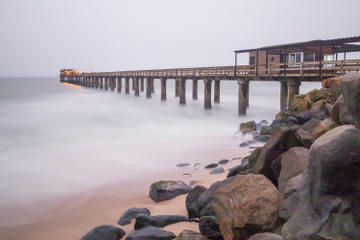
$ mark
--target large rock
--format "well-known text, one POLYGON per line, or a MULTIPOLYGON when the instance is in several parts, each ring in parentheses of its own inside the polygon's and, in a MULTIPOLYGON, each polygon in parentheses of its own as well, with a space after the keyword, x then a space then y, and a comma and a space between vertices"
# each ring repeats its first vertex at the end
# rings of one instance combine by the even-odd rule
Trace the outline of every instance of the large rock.
POLYGON ((214 195, 213 205, 222 234, 225 240, 242 239, 246 239, 255 234, 261 232, 274 229, 276 226, 278 218, 278 212, 280 208, 281 200, 281 195, 273 184, 263 175, 258 175, 250 174, 248 175, 236 175, 218 188, 214 195))
POLYGON ((323 120, 316 126, 317 127, 313 130, 312 134, 316 139, 328 131, 336 127, 337 127, 337 125, 332 118, 327 118, 323 120))
POLYGON ((317 119, 318 118, 313 118, 302 125, 298 128, 295 134, 296 134, 296 136, 303 145, 304 146, 308 148, 310 148, 312 144, 316 139, 313 135, 312 133, 319 124, 320 124, 321 120, 317 119))
POLYGON ((219 226, 217 222, 217 220, 215 216, 204 216, 200 218, 199 225, 199 229, 202 235, 203 235, 209 239, 212 240, 223 240, 223 237, 220 231, 219 226))
POLYGON ((344 125, 331 130, 323 135, 315 141, 311 148, 308 170, 304 177, 304 184, 299 190, 299 202, 293 215, 284 225, 282 229, 282 236, 284 240, 288 240, 299 239, 303 240, 324 239, 360 239, 360 174, 360 130, 351 125, 344 125))
POLYGON ((259 233, 252 236, 249 240, 282 240, 282 237, 276 234, 267 232, 265 233, 259 233))
POLYGON ((148 215, 148 216, 150 215, 150 211, 146 208, 138 208, 134 207, 136 208, 131 208, 126 211, 120 218, 118 222, 119 225, 124 226, 130 224, 132 219, 136 218, 139 214, 148 215))
POLYGON ((280 174, 278 180, 278 188, 281 193, 284 193, 286 185, 287 182, 292 178, 298 175, 304 171, 307 168, 309 160, 309 150, 303 147, 295 147, 288 150, 288 151, 284 153, 280 156, 281 160, 281 169, 280 174))
POLYGON ((83 240, 118 240, 122 238, 125 234, 125 233, 122 229, 109 225, 103 225, 96 227, 90 231, 84 236, 80 239, 83 240))
POLYGON ((174 198, 180 195, 189 193, 192 189, 192 188, 183 182, 181 181, 159 181, 154 183, 150 186, 149 195, 149 196, 153 201, 158 202, 169 200, 174 198))
POLYGON ((267 143, 265 144, 255 162, 253 168, 254 172, 262 174, 269 178, 277 186, 277 178, 274 174, 271 168, 272 161, 276 159, 284 152, 288 150, 292 147, 299 146, 303 146, 296 137, 295 132, 297 128, 294 126, 292 127, 283 127, 276 129, 274 133, 267 143))
POLYGON ((343 95, 345 103, 346 103, 353 117, 355 124, 359 129, 360 127, 360 73, 350 73, 352 74, 348 74, 341 78, 340 83, 341 91, 343 95))
POLYGON ((213 196, 215 192, 225 181, 221 182, 222 181, 220 181, 213 183, 210 187, 210 188, 205 191, 200 195, 198 200, 199 214, 200 217, 205 216, 215 216, 215 212, 213 208, 213 196))
POLYGON ((241 123, 240 126, 240 131, 244 133, 248 133, 252 131, 255 131, 256 129, 256 125, 255 121, 251 121, 249 122, 241 123))
POLYGON ((162 229, 150 226, 149 227, 143 228, 140 230, 135 231, 130 233, 127 237, 126 240, 170 240, 176 238, 176 235, 171 232, 163 230, 162 229))
POLYGON ((300 124, 302 124, 308 121, 313 118, 319 119, 322 120, 326 118, 327 117, 325 113, 320 109, 311 109, 313 110, 308 110, 297 114, 296 117, 298 120, 300 124))
POLYGON ((207 238, 199 233, 189 230, 184 230, 177 236, 176 240, 207 240, 207 238))
POLYGON ((188 222, 189 218, 184 216, 172 215, 166 215, 150 216, 141 214, 136 217, 135 227, 134 225, 135 230, 138 230, 148 226, 152 226, 162 228, 169 225, 181 222, 188 222))
POLYGON ((186 207, 189 218, 191 219, 200 217, 199 212, 199 206, 198 201, 201 194, 207 190, 208 189, 204 187, 199 185, 199 186, 194 187, 191 192, 187 195, 186 200, 186 207))
POLYGON ((355 121, 353 116, 350 112, 350 110, 347 104, 345 103, 343 95, 340 95, 334 104, 330 114, 333 119, 338 125, 349 124, 355 124, 355 121))

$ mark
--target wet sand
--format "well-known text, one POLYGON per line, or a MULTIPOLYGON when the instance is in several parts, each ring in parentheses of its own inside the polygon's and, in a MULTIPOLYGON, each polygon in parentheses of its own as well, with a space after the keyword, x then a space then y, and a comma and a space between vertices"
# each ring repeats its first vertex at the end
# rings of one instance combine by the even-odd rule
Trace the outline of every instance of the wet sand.
MULTIPOLYGON (((192 180, 198 180, 198 184, 208 187, 216 181, 225 179, 229 168, 241 163, 241 160, 235 160, 221 166, 226 170, 225 173, 214 175, 209 174, 210 170, 203 169, 206 164, 203 163, 196 168, 192 166, 175 169, 166 173, 163 172, 146 176, 142 179, 133 179, 117 184, 106 186, 81 194, 63 199, 59 199, 56 208, 51 211, 45 219, 35 221, 30 223, 14 226, 0 226, 0 240, 18 239, 27 240, 33 239, 42 240, 50 240, 79 239, 94 227, 104 224, 109 224, 122 228, 127 234, 133 230, 133 223, 127 226, 118 226, 117 222, 122 214, 129 208, 134 207, 145 207, 149 209, 152 215, 172 214, 187 216, 185 202, 186 194, 171 200, 159 203, 153 202, 148 196, 149 185, 154 182, 160 180, 181 180, 188 184, 192 180), (89 196, 83 201, 77 201, 84 196, 89 196), (188 173, 192 176, 184 176, 184 173, 188 173)), ((198 223, 178 223, 164 228, 177 234, 186 229, 198 231, 198 223)), ((249 149, 236 149, 236 154, 231 152, 229 160, 234 157, 247 155, 249 149)), ((19 208, 15 214, 21 214, 23 209, 19 208)), ((218 154, 226 158, 227 156, 223 154, 218 154)), ((43 203, 45 209, 47 203, 43 203)))

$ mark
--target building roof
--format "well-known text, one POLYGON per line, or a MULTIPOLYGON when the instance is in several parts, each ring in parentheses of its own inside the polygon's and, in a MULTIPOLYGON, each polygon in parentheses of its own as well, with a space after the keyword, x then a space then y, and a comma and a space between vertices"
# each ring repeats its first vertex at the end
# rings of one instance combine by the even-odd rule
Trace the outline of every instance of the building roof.
POLYGON ((320 40, 316 40, 300 42, 286 44, 267 46, 259 48, 249 49, 240 50, 236 50, 235 53, 242 53, 261 50, 266 50, 271 51, 282 50, 290 48, 301 47, 305 47, 326 46, 331 46, 334 48, 336 52, 349 52, 360 51, 360 45, 352 44, 347 44, 350 43, 360 42, 360 36, 354 36, 356 37, 340 38, 336 39, 320 40))

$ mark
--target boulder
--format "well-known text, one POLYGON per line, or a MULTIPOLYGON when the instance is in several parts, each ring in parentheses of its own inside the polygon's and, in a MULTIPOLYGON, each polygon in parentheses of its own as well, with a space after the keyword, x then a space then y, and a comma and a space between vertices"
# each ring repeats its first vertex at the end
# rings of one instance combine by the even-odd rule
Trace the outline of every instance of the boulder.
POLYGON ((218 164, 220 165, 224 165, 228 163, 230 161, 227 159, 223 159, 219 161, 218 164))
POLYGON ((154 183, 150 186, 149 195, 149 196, 153 201, 158 202, 169 200, 174 198, 180 195, 188 193, 193 189, 182 181, 159 181, 154 183))
POLYGON ((258 142, 262 142, 263 143, 268 141, 271 137, 271 135, 262 135, 254 137, 254 141, 258 142))
POLYGON ((299 196, 298 191, 302 186, 303 184, 304 174, 302 173, 290 179, 286 184, 284 194, 284 198, 283 198, 279 212, 279 217, 284 220, 287 220, 292 216, 296 209, 299 201, 299 196))
POLYGON ((339 125, 348 124, 355 124, 355 121, 352 114, 351 115, 350 110, 347 104, 345 103, 343 95, 340 95, 334 104, 334 106, 331 111, 331 116, 335 122, 339 125))
POLYGON ((323 109, 323 108, 325 104, 325 103, 324 99, 321 99, 311 104, 311 110, 314 110, 323 109))
POLYGON ((340 84, 342 95, 343 93, 344 100, 354 120, 355 125, 359 128, 360 128, 360 73, 351 73, 346 75, 340 79, 340 84))
POLYGON ((338 87, 340 87, 340 78, 342 77, 331 77, 333 78, 328 78, 323 80, 322 83, 322 87, 325 88, 330 88, 334 86, 334 85, 338 87))
POLYGON ((221 233, 219 229, 219 224, 218 226, 217 220, 215 216, 204 216, 200 218, 199 225, 199 229, 202 235, 211 240, 223 240, 222 234, 221 233))
POLYGON ((189 230, 185 230, 183 231, 177 236, 176 240, 207 240, 207 238, 199 233, 189 230))
POLYGON ((150 211, 146 208, 138 208, 134 207, 136 208, 132 208, 128 209, 125 213, 124 212, 118 221, 118 224, 122 226, 124 226, 130 224, 132 219, 136 218, 139 214, 148 215, 148 216, 150 215, 150 211))
POLYGON ((125 232, 121 229, 110 225, 103 225, 96 227, 90 231, 84 236, 80 239, 83 240, 100 240, 98 239, 105 240, 118 240, 125 236, 125 232))
POLYGON ((321 120, 317 119, 318 118, 313 118, 302 125, 298 128, 295 134, 298 139, 302 144, 304 146, 307 148, 310 148, 312 144, 316 139, 313 134, 312 134, 316 127, 320 124, 321 120))
POLYGON ((188 215, 189 218, 191 219, 195 218, 199 218, 199 209, 198 200, 201 194, 207 190, 208 189, 204 187, 199 185, 199 186, 194 187, 191 192, 187 195, 186 200, 186 207, 188 215))
POLYGON ((298 189, 299 201, 296 209, 292 216, 284 225, 282 229, 282 236, 284 240, 297 239, 305 240, 320 239, 360 239, 360 218, 359 214, 360 210, 360 179, 359 175, 360 169, 360 130, 351 125, 344 125, 333 129, 318 138, 313 144, 310 150, 310 156, 308 170, 304 175, 304 185, 298 189))
POLYGON ((225 172, 224 168, 220 167, 219 168, 213 169, 210 173, 210 175, 213 175, 220 174, 225 172))
POLYGON ((275 129, 273 127, 269 126, 266 126, 262 127, 260 131, 260 135, 272 135, 275 129))
POLYGON ((265 233, 259 233, 252 236, 249 240, 282 240, 282 237, 279 235, 273 233, 267 232, 265 233))
POLYGON ((141 214, 136 217, 136 221, 134 227, 135 230, 138 230, 148 226, 152 226, 162 228, 169 225, 181 222, 188 222, 189 218, 184 216, 172 215, 166 215, 150 216, 141 214))
POLYGON ((215 212, 214 212, 212 204, 213 204, 213 195, 216 190, 220 187, 223 182, 219 181, 212 184, 209 189, 208 189, 201 194, 198 200, 199 213, 200 217, 205 216, 215 216, 215 212))
POLYGON ((244 133, 248 133, 256 130, 256 125, 255 121, 248 121, 250 122, 241 123, 240 126, 240 131, 244 133))
POLYGON ((277 178, 274 174, 271 168, 272 161, 276 159, 284 152, 288 150, 292 147, 299 146, 303 146, 296 137, 295 134, 297 127, 293 127, 284 127, 276 129, 274 133, 262 149, 259 155, 254 163, 250 161, 249 165, 253 167, 254 172, 262 174, 269 178, 277 186, 277 178))
POLYGON ((205 169, 210 169, 218 167, 218 164, 216 163, 212 163, 207 165, 206 164, 205 169))
POLYGON ((126 240, 170 240, 176 238, 176 235, 171 232, 163 230, 162 229, 150 226, 149 226, 136 231, 132 232, 127 236, 126 240))
POLYGON ((319 119, 322 120, 326 118, 328 116, 320 109, 311 109, 313 110, 308 110, 297 114, 296 117, 298 120, 300 124, 302 124, 308 121, 313 118, 319 119))
POLYGON ((281 195, 276 188, 265 176, 261 175, 247 174, 249 175, 237 175, 229 179, 218 188, 214 194, 213 207, 215 211, 221 232, 225 240, 240 239, 247 239, 256 233, 262 232, 274 229, 276 227, 278 218, 278 212, 280 208, 281 200, 281 195))
POLYGON ((337 125, 332 118, 327 118, 323 120, 315 127, 315 128, 312 133, 312 135, 316 138, 320 137, 322 135, 328 131, 336 127, 337 127, 337 125))
POLYGON ((280 174, 278 180, 278 188, 281 193, 284 193, 287 182, 292 178, 300 174, 307 168, 309 161, 309 150, 303 147, 295 147, 288 150, 288 151, 284 153, 280 156, 281 162, 281 169, 280 174))

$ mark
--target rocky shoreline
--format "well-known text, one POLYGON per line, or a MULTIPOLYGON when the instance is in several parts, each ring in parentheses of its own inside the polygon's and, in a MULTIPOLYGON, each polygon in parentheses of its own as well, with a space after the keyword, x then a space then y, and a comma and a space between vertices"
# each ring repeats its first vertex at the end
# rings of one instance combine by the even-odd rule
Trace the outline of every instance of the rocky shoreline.
MULTIPOLYGON (((230 169, 226 179, 213 183, 208 189, 195 183, 188 185, 181 181, 157 181, 150 186, 149 197, 155 202, 167 201, 182 195, 187 194, 185 204, 188 216, 168 215, 152 216, 149 210, 141 207, 128 209, 119 219, 118 224, 122 226, 134 223, 134 231, 126 236, 127 240, 159 239, 164 240, 176 239, 181 240, 234 240, 273 240, 352 239, 360 239, 360 183, 358 175, 360 167, 360 74, 352 73, 339 78, 323 80, 323 89, 316 89, 306 94, 296 96, 288 111, 278 113, 270 126, 266 121, 241 123, 240 129, 243 133, 252 135, 252 140, 240 144, 240 147, 252 149, 252 153, 241 161, 241 164, 230 169), (164 230, 165 226, 181 222, 196 222, 199 226, 199 232, 185 230, 177 236, 172 232, 164 230), (263 146, 257 147, 262 142, 263 146)), ((90 230, 81 240, 117 240, 125 237, 125 233, 119 226, 103 225, 90 230)), ((227 164, 228 160, 223 160, 206 166, 214 175, 226 171, 221 165, 227 164)), ((177 167, 186 167, 186 162, 177 167)))

